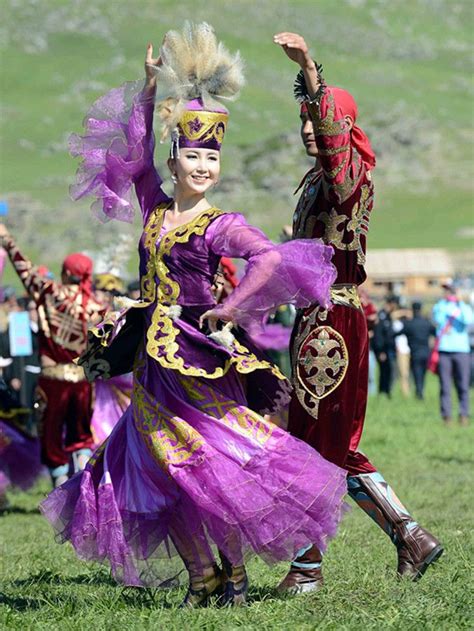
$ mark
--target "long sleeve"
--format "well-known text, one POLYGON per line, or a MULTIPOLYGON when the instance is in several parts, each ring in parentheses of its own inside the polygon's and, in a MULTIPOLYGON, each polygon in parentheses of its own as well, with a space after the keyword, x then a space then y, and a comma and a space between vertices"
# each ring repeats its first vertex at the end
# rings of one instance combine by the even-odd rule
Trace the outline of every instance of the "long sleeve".
POLYGON ((223 315, 227 316, 251 333, 258 333, 270 313, 282 304, 293 304, 300 309, 318 303, 326 307, 330 306, 330 288, 336 278, 336 271, 331 262, 333 249, 314 239, 293 240, 287 243, 275 245, 257 228, 250 226, 241 214, 229 213, 215 221, 206 235, 210 250, 216 255, 244 259, 248 261, 244 276, 232 293, 217 309, 223 315))
POLYGON ((91 207, 95 215, 102 221, 116 219, 129 222, 133 220, 134 211, 131 195, 134 184, 145 222, 149 213, 152 208, 169 199, 161 187, 162 181, 154 165, 153 158, 154 148, 153 123, 154 97, 143 89, 143 82, 139 81, 125 84, 109 92, 94 103, 84 121, 85 132, 84 136, 72 135, 70 139, 70 150, 72 155, 82 159, 76 175, 76 183, 70 188, 71 196, 76 200, 90 195, 96 198, 91 207))
POLYGON ((340 205, 350 196, 361 177, 363 169, 363 164, 360 157, 351 145, 350 130, 344 118, 342 111, 337 105, 330 87, 323 84, 321 87, 322 97, 308 104, 308 111, 313 123, 316 144, 318 148, 318 156, 323 172, 324 179, 327 186, 323 189, 329 200, 340 205))
POLYGON ((40 275, 29 259, 22 254, 13 238, 9 235, 3 239, 1 245, 5 249, 14 268, 29 295, 37 302, 41 295, 47 290, 54 286, 54 282, 40 275))

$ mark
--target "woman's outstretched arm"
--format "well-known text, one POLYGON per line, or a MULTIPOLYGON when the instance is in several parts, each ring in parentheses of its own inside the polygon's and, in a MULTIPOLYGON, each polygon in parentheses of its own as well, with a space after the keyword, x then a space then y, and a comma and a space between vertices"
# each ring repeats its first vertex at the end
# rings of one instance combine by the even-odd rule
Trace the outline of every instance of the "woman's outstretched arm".
POLYGON ((104 221, 115 219, 131 222, 134 214, 132 191, 134 185, 145 222, 151 209, 169 199, 160 186, 162 181, 155 168, 153 158, 155 143, 153 133, 153 118, 155 89, 154 68, 161 62, 153 57, 153 47, 148 45, 145 63, 145 85, 140 81, 125 84, 109 92, 94 103, 84 121, 85 132, 83 136, 73 135, 70 141, 71 155, 82 158, 76 177, 76 182, 71 188, 71 194, 74 200, 89 196, 97 198, 92 205, 93 213, 104 221))

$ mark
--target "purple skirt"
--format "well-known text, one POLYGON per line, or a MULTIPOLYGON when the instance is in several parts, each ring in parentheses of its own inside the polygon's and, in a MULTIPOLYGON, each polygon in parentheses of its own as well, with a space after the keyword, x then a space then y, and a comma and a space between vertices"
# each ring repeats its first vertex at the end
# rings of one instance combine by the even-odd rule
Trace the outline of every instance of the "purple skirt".
POLYGON ((0 493, 5 491, 8 485, 12 485, 20 488, 25 491, 32 486, 42 471, 42 466, 40 460, 40 448, 38 439, 27 436, 18 430, 0 419, 0 493))
MULTIPOLYGON (((240 564, 248 553, 256 553, 269 562, 293 559, 299 549, 311 542, 324 550, 330 537, 334 536, 342 516, 346 489, 346 473, 320 456, 317 452, 247 407, 242 377, 232 368, 223 378, 211 380, 186 376, 172 370, 164 369, 152 359, 142 356, 136 366, 131 404, 105 442, 94 454, 85 469, 49 495, 40 507, 56 531, 60 541, 70 541, 79 557, 109 563, 115 579, 127 585, 156 585, 161 581, 153 560, 179 552, 183 558, 190 554, 204 566, 209 562, 211 545, 215 544, 235 565, 240 564)), ((258 380, 260 370, 246 376, 258 380)))

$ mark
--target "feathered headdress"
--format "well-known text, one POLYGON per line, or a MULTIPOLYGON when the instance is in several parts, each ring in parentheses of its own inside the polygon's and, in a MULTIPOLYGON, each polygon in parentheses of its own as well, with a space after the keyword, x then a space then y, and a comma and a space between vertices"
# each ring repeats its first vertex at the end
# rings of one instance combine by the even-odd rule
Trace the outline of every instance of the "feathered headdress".
POLYGON ((157 82, 159 94, 167 96, 158 103, 158 110, 163 124, 162 140, 171 135, 176 152, 180 146, 203 146, 219 150, 225 131, 228 115, 227 109, 222 105, 222 101, 235 99, 244 84, 243 63, 239 53, 231 54, 223 44, 217 41, 213 28, 207 23, 194 24, 186 21, 182 32, 170 31, 166 34, 160 53, 162 65, 157 68, 157 82))

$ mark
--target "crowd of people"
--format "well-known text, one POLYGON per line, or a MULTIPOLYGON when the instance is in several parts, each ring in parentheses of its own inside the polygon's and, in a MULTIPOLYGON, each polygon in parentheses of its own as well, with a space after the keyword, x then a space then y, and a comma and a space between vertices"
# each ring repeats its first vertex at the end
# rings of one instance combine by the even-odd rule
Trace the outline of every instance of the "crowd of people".
MULTIPOLYGON (((364 265, 374 187, 371 174, 376 161, 369 139, 357 123, 357 104, 347 91, 328 85, 301 35, 281 32, 272 40, 299 69, 295 85, 303 144, 314 165, 303 178, 291 233, 276 245, 238 213, 214 208, 205 197, 220 176, 220 152, 230 115, 222 102, 234 98, 243 84, 242 61, 219 44, 210 25, 202 24, 167 33, 157 58, 150 43, 145 59, 145 82, 114 89, 96 102, 85 120, 85 135, 72 141, 73 153, 82 160, 73 194, 76 199, 91 195, 101 217, 130 221, 134 212, 130 194, 134 187, 144 222, 140 245, 140 279, 125 291, 121 280, 108 273, 94 279, 90 257, 75 253, 64 259, 60 280, 30 263, 6 227, 0 224, 0 241, 29 297, 19 301, 11 291, 4 291, 4 334, 12 346, 12 312, 27 308, 34 352, 17 360, 6 342, 1 348, 4 396, 0 458, 19 452, 23 440, 34 441, 38 429, 41 463, 48 468, 54 489, 40 506, 61 541, 70 541, 80 558, 108 562, 116 582, 138 586, 168 583, 153 559, 177 552, 188 571, 189 587, 182 606, 197 608, 219 593, 221 605, 245 604, 248 585, 245 560, 250 552, 270 561, 288 560, 291 566, 277 589, 290 595, 315 591, 322 585, 323 555, 342 518, 346 493, 379 526, 396 548, 398 574, 417 581, 443 552, 442 543, 417 522, 373 463, 358 448, 365 420, 371 356, 379 363, 379 392, 391 395, 397 358, 409 348, 417 395, 422 398, 425 365, 437 353, 441 381, 453 371, 461 400, 461 418, 467 423, 463 334, 473 314, 452 292, 434 308, 435 331, 417 303, 410 318, 391 295, 379 311, 359 288, 366 278, 364 265), (165 193, 154 160, 153 116, 156 108, 171 146, 168 166, 174 187, 172 198, 165 193), (238 280, 232 259, 245 259, 245 273, 238 280), (286 408, 288 432, 273 421, 286 408), (428 358, 430 336, 437 340, 428 358)), ((397 362, 406 392, 409 363, 405 357, 397 362)), ((443 418, 451 419, 449 395, 442 390, 443 418)), ((1 471, 15 485, 14 466, 1 471)))

